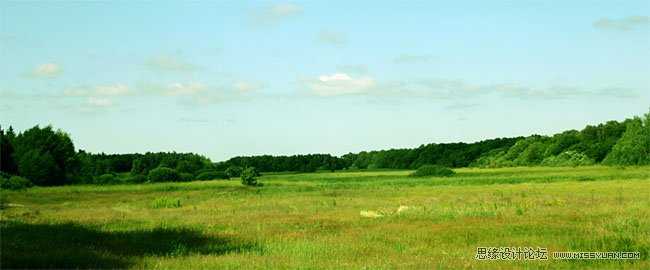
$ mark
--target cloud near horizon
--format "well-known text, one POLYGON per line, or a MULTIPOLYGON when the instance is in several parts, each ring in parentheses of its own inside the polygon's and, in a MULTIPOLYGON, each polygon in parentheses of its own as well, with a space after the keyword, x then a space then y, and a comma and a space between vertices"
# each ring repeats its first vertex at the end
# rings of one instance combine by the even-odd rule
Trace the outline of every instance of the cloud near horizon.
POLYGON ((60 76, 63 72, 63 70, 61 66, 57 64, 53 63, 47 63, 36 66, 31 72, 27 73, 29 77, 38 78, 54 78, 60 76))
POLYGON ((128 86, 124 84, 114 84, 110 85, 100 85, 91 87, 87 86, 74 87, 65 89, 64 94, 65 96, 74 97, 103 96, 122 96, 132 94, 128 86))
POLYGON ((327 97, 328 96, 352 95, 363 94, 367 94, 375 85, 374 79, 367 77, 360 77, 354 78, 345 73, 336 73, 329 75, 322 75, 315 79, 306 80, 302 82, 314 95, 327 97))
POLYGON ((455 99, 470 99, 488 95, 494 95, 509 98, 544 100, 565 99, 572 99, 584 97, 601 97, 625 99, 639 97, 638 91, 622 87, 604 87, 588 89, 574 86, 566 86, 532 87, 514 83, 507 83, 484 85, 467 83, 466 81, 457 79, 421 79, 378 82, 370 77, 353 77, 344 73, 336 73, 331 75, 322 75, 317 79, 302 81, 303 85, 313 96, 328 97, 352 95, 399 98, 420 98, 446 100, 455 99))
POLYGON ((154 71, 180 72, 188 72, 195 71, 199 69, 199 67, 191 63, 190 63, 178 56, 166 55, 162 55, 158 56, 152 57, 145 62, 145 66, 154 71))
POLYGON ((317 41, 323 44, 337 46, 345 46, 347 43, 347 37, 345 34, 337 32, 323 30, 318 33, 317 37, 317 41))
POLYGON ((624 18, 616 19, 602 18, 594 22, 593 25, 595 28, 605 30, 628 31, 633 30, 639 28, 646 27, 650 26, 650 16, 629 16, 624 18))
POLYGON ((271 25, 276 24, 280 22, 289 18, 297 16, 303 13, 303 9, 302 6, 292 3, 280 3, 260 8, 252 12, 251 17, 252 21, 256 24, 261 25, 271 25))

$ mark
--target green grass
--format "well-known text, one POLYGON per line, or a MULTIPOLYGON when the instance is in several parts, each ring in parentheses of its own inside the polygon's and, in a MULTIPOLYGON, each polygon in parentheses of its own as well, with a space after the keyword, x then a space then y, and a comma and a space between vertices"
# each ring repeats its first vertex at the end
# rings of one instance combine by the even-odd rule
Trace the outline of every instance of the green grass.
POLYGON ((2 191, 3 208, 0 212, 1 268, 81 268, 236 269, 240 268, 367 269, 517 269, 521 268, 566 269, 650 269, 650 167, 616 168, 595 166, 574 168, 537 168, 461 169, 451 178, 409 178, 410 171, 381 171, 267 175, 259 178, 264 187, 244 187, 237 180, 100 186, 35 187, 25 191, 2 191), (475 261, 474 256, 478 246, 546 247, 551 251, 640 251, 643 259, 632 261, 475 261))

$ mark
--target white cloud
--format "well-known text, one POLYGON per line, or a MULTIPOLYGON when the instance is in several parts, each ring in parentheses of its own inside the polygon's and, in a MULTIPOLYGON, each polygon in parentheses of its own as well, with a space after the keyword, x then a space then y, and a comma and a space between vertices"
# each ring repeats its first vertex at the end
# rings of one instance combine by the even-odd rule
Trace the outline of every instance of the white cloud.
POLYGON ((187 95, 194 95, 199 93, 205 90, 207 88, 201 83, 185 83, 187 84, 179 83, 173 83, 168 86, 166 91, 166 95, 174 96, 187 95))
POLYGON ((337 71, 339 71, 343 73, 352 74, 356 74, 360 75, 369 73, 368 72, 368 67, 365 65, 342 65, 337 67, 337 71))
POLYGON ((187 72, 197 70, 199 66, 192 64, 177 56, 165 55, 153 57, 145 61, 145 65, 152 70, 157 71, 187 72))
POLYGON ((93 107, 109 107, 113 105, 113 101, 107 98, 92 97, 88 97, 87 101, 87 105, 89 105, 93 107))
POLYGON ((303 83, 311 90, 313 94, 320 96, 332 96, 358 94, 365 94, 375 86, 375 80, 369 77, 362 77, 354 78, 344 73, 336 73, 331 75, 322 75, 317 79, 309 80, 303 83))
POLYGON ((338 46, 342 46, 346 44, 347 42, 347 38, 345 34, 336 32, 328 31, 323 30, 318 33, 317 40, 322 43, 325 44, 338 46))
POLYGON ((253 21, 258 24, 275 24, 283 20, 302 14, 303 8, 299 5, 292 3, 281 3, 265 7, 253 12, 253 21))
POLYGON ((632 30, 636 28, 646 27, 650 26, 650 17, 646 16, 631 16, 617 19, 602 18, 594 22, 593 25, 596 28, 605 30, 628 31, 632 30))
POLYGON ((428 62, 432 60, 432 57, 429 55, 422 55, 406 54, 402 54, 393 59, 393 62, 397 64, 406 64, 419 63, 423 63, 428 62))
POLYGON ((64 95, 73 97, 96 96, 122 96, 131 94, 129 87, 123 84, 114 84, 112 85, 100 85, 92 87, 85 86, 65 89, 64 91, 64 95))
POLYGON ((52 78, 57 77, 62 74, 63 70, 59 65, 52 63, 46 63, 40 65, 36 67, 31 71, 29 75, 32 77, 41 78, 52 78))
POLYGON ((263 86, 263 85, 258 83, 252 82, 241 81, 233 84, 233 88, 237 91, 241 93, 248 93, 256 91, 264 87, 263 86))

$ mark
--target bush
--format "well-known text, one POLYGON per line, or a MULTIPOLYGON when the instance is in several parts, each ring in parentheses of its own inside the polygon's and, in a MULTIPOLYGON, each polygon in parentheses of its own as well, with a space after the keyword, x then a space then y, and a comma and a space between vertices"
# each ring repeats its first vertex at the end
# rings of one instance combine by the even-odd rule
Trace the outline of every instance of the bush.
POLYGON ((9 178, 0 177, 0 188, 4 189, 15 190, 19 190, 31 187, 34 184, 27 179, 23 177, 17 176, 12 176, 9 178))
POLYGON ((250 186, 254 186, 258 185, 257 180, 258 175, 259 177, 259 172, 257 171, 255 167, 249 167, 245 169, 244 169, 242 173, 241 174, 241 183, 244 185, 250 186))
POLYGON ((139 174, 135 174, 125 178, 124 181, 126 183, 143 183, 147 181, 147 178, 144 176, 139 174))
POLYGON ((185 182, 194 180, 194 178, 193 174, 189 173, 180 173, 181 181, 185 181, 185 182))
POLYGON ((170 168, 164 167, 159 167, 154 169, 153 169, 148 173, 147 180, 150 182, 163 182, 170 181, 175 182, 182 181, 181 175, 175 170, 170 168))
POLYGON ((583 153, 574 151, 566 151, 556 156, 551 156, 544 159, 541 165, 548 166, 578 166, 591 165, 595 163, 594 161, 583 153))
POLYGON ((229 166, 225 171, 226 174, 230 177, 240 177, 243 171, 243 168, 239 166, 229 166))
POLYGON ((613 147, 610 152, 603 161, 603 164, 612 165, 628 166, 629 165, 650 165, 650 111, 642 118, 636 118, 628 124, 626 130, 622 136, 613 147))
POLYGON ((443 166, 437 165, 424 165, 420 167, 413 173, 409 176, 417 177, 430 176, 449 177, 454 175, 456 173, 451 169, 443 166))
POLYGON ((115 176, 116 175, 110 174, 105 174, 95 177, 94 182, 96 184, 104 185, 109 184, 116 184, 118 181, 115 176))
POLYGON ((209 180, 224 179, 228 179, 230 178, 229 175, 224 172, 214 171, 206 171, 201 173, 195 178, 198 180, 209 180))

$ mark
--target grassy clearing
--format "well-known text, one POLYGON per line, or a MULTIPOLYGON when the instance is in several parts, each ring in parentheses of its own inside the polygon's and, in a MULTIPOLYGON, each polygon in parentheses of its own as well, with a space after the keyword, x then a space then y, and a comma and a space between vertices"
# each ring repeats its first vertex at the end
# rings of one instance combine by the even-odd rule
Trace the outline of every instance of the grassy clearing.
POLYGON ((243 187, 237 180, 112 186, 74 186, 30 189, 26 191, 2 191, 2 198, 7 206, 1 211, 2 267, 113 268, 214 268, 223 269, 246 268, 366 268, 377 269, 408 268, 491 268, 617 268, 650 269, 650 167, 616 168, 595 166, 575 168, 460 169, 452 178, 410 178, 407 171, 344 172, 307 174, 277 174, 260 177, 263 187, 243 187), (634 261, 477 261, 473 259, 477 246, 521 246, 546 247, 551 251, 640 251, 643 259, 634 261))

